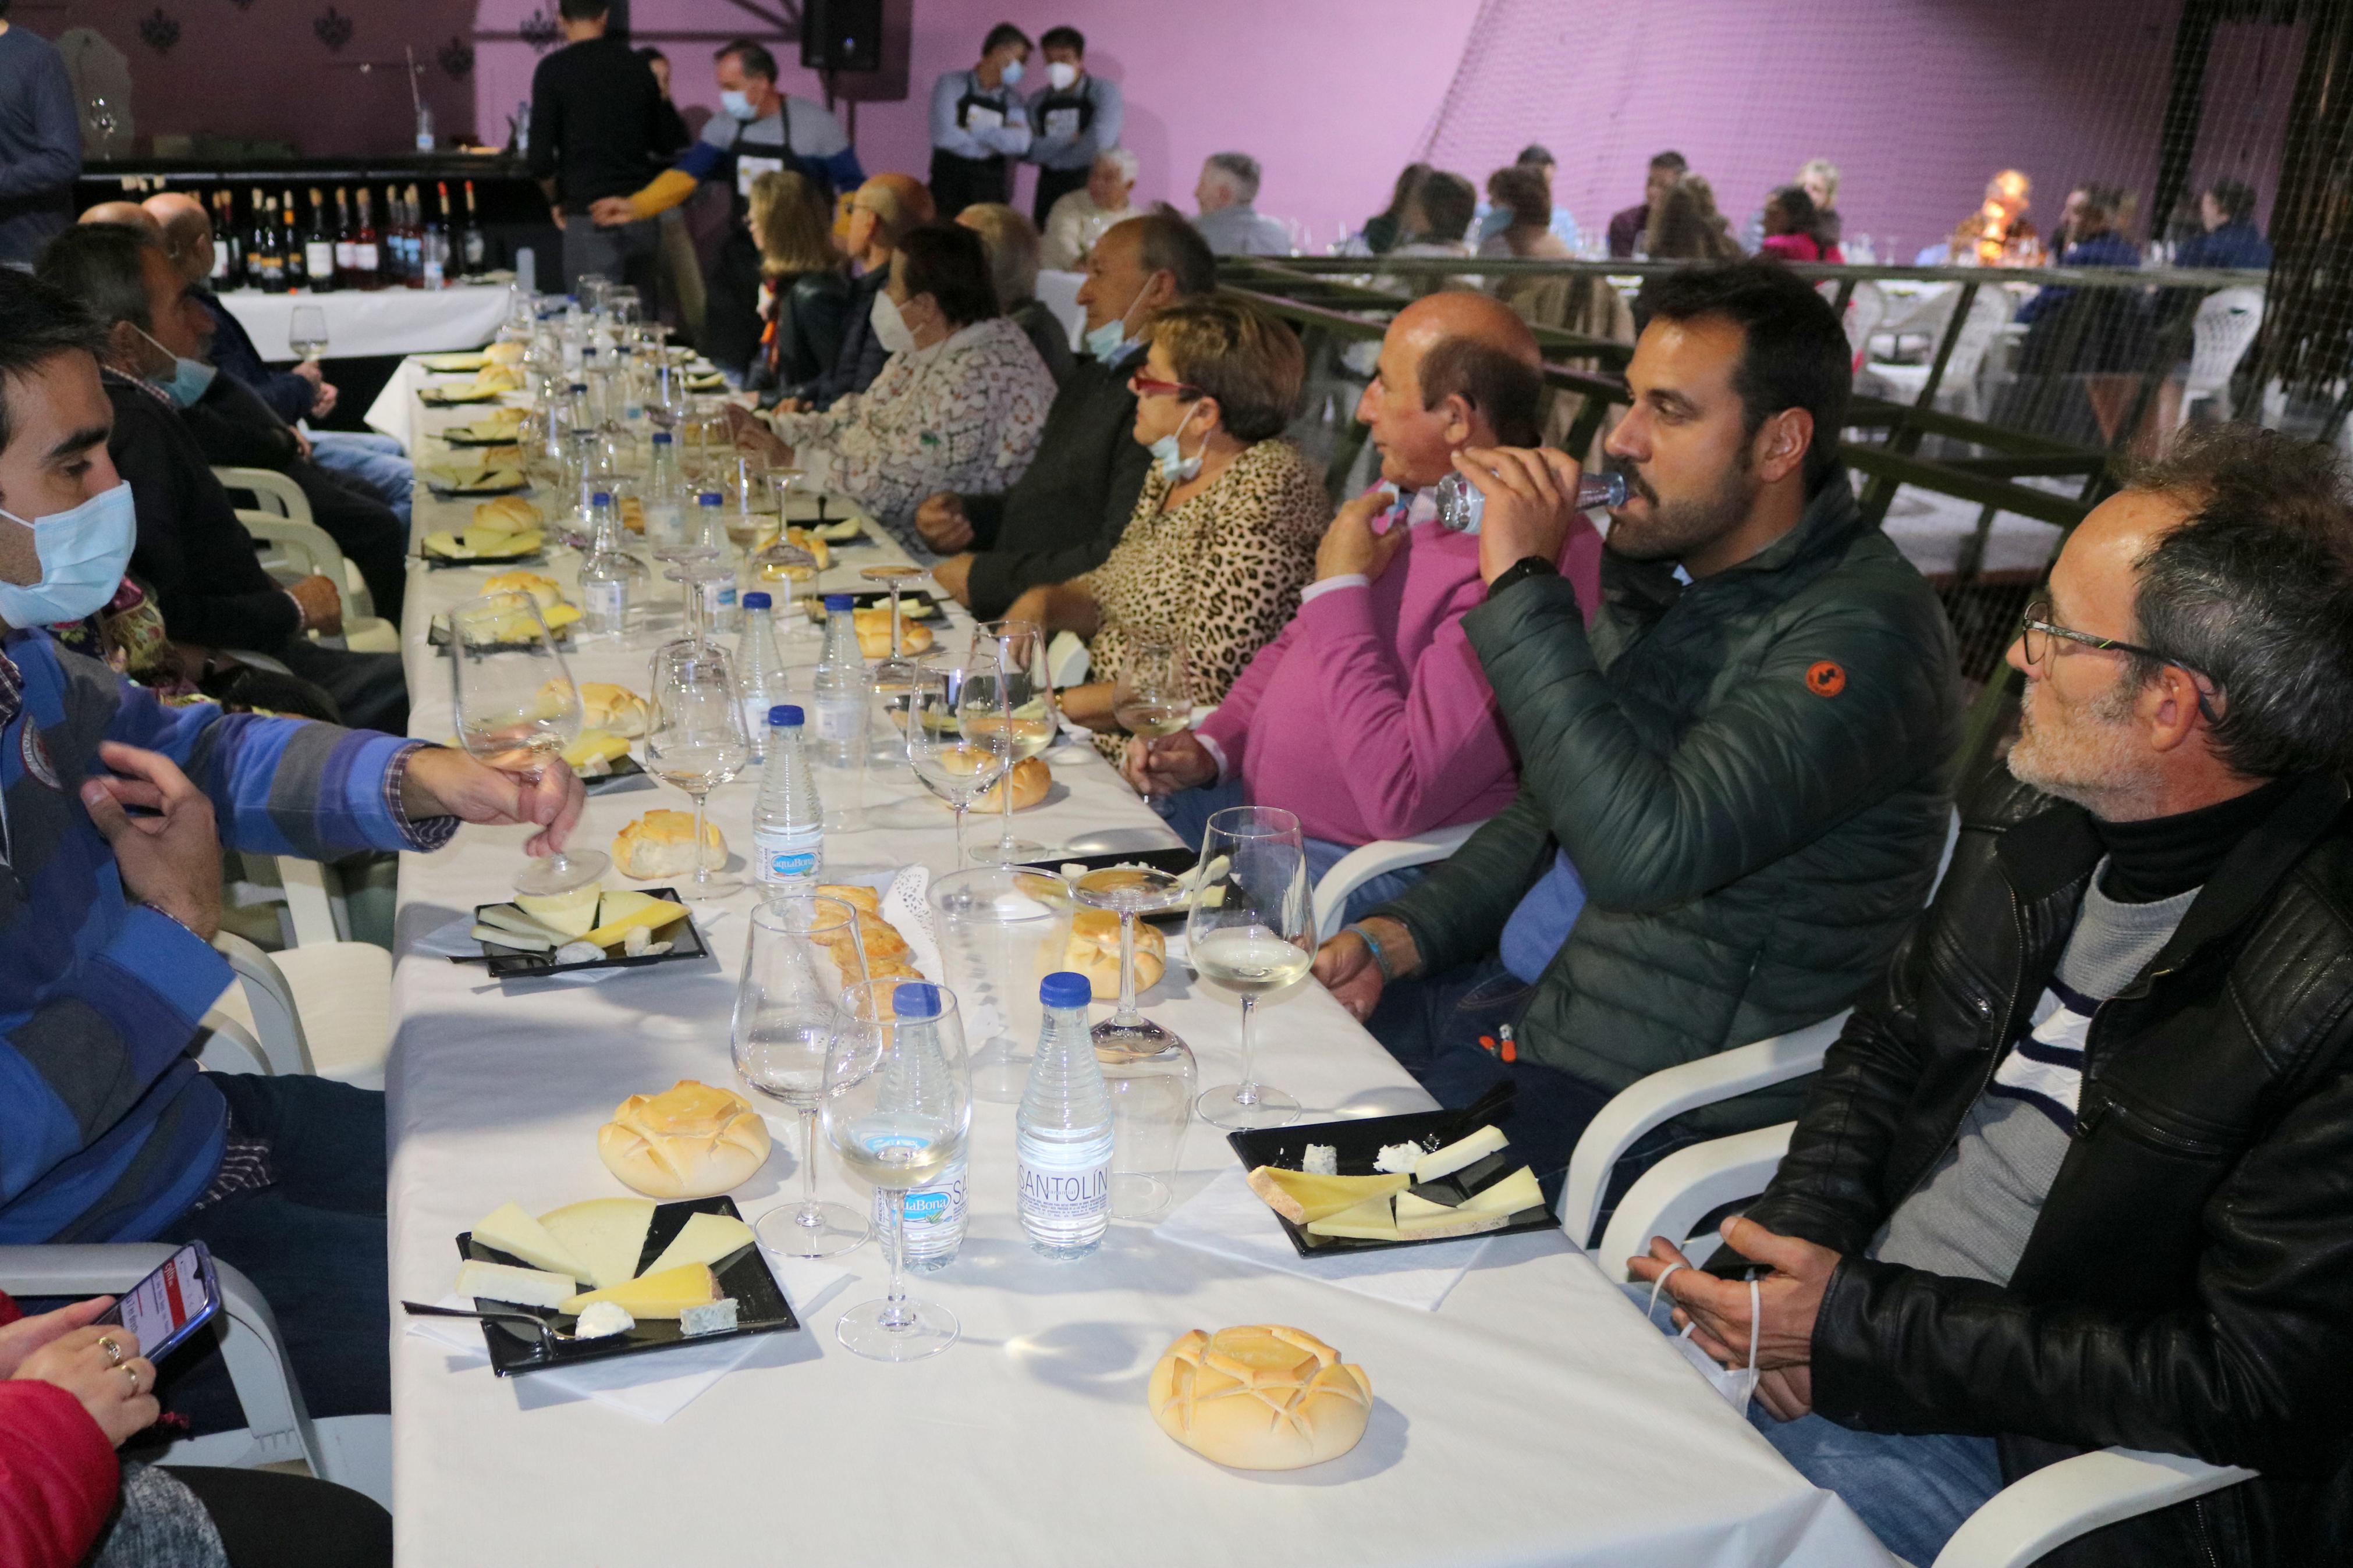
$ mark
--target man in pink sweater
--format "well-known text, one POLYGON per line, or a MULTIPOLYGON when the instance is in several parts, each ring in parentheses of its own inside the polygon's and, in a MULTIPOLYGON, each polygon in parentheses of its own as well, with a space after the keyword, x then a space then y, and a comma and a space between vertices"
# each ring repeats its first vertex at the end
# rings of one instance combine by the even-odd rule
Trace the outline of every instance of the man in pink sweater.
MULTIPOLYGON (((1538 346, 1525 322, 1504 303, 1482 293, 1439 292, 1399 311, 1384 338, 1377 373, 1356 409, 1382 458, 1382 484, 1340 510, 1319 548, 1315 577, 1292 623, 1254 658, 1217 710, 1196 730, 1129 745, 1124 770, 1182 837, 1198 844, 1210 812, 1243 804, 1282 806, 1301 817, 1314 878, 1358 845, 1486 818, 1511 801, 1516 787, 1516 762, 1493 693, 1459 623, 1483 597, 1476 537, 1440 527, 1428 489, 1452 471, 1452 454, 1465 447, 1535 442, 1542 385, 1538 346)), ((1597 604, 1600 536, 1585 523, 1566 542, 1560 564, 1586 605, 1597 604)), ((1377 878, 1350 900, 1350 913, 1394 895, 1418 871, 1377 878)))

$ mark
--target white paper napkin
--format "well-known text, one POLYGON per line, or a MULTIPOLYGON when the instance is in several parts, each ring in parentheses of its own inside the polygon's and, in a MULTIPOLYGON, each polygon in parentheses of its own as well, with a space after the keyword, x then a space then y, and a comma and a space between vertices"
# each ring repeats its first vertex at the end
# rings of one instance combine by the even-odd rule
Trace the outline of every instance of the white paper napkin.
POLYGON ((1237 1167, 1227 1172, 1163 1221, 1154 1233, 1157 1237, 1220 1256, 1313 1279, 1393 1303, 1435 1311, 1465 1271, 1476 1262, 1491 1237, 1482 1236, 1414 1247, 1362 1251, 1311 1259, 1299 1255, 1265 1203, 1249 1187, 1245 1173, 1237 1167))
MULTIPOLYGON (((731 1372, 767 1345, 770 1335, 744 1335, 704 1345, 683 1343, 673 1349, 544 1370, 528 1374, 539 1384, 596 1402, 650 1424, 665 1423, 731 1372)), ((812 1332, 807 1310, 850 1273, 819 1260, 793 1259, 765 1254, 801 1322, 803 1334, 812 1332)), ((489 1359, 479 1321, 411 1316, 406 1332, 486 1364, 489 1359)), ((447 1293, 436 1304, 465 1310, 474 1307, 472 1300, 447 1293)))
POLYGON ((944 972, 927 900, 930 872, 924 865, 915 864, 900 868, 879 900, 881 915, 909 944, 915 967, 933 984, 944 984, 944 972))

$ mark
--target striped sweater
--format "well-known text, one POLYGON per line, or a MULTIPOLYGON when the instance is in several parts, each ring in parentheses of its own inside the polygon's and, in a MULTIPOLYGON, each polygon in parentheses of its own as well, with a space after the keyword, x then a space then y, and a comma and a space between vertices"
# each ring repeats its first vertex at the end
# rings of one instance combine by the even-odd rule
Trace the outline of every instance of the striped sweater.
POLYGON ((453 817, 411 824, 399 806, 400 784, 414 742, 298 721, 227 714, 209 703, 170 709, 100 664, 61 648, 43 631, 11 631, 0 644, 0 843, 7 874, 0 879, 0 1244, 148 1239, 201 1196, 223 1157, 227 1105, 189 1056, 198 1020, 232 978, 225 960, 168 915, 127 900, 111 849, 79 800, 79 783, 100 770, 98 744, 109 739, 167 755, 211 798, 224 842, 244 851, 323 858, 364 849, 433 848, 455 833, 453 817))

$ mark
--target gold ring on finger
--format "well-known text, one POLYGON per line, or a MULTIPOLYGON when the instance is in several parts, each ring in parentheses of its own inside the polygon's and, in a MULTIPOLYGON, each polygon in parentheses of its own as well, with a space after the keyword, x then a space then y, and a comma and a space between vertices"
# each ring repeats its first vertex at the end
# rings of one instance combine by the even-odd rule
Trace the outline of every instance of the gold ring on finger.
POLYGON ((124 1360, 123 1349, 121 1343, 111 1335, 104 1335, 97 1342, 99 1346, 107 1355, 111 1366, 121 1366, 124 1360))
POLYGON ((124 1363, 119 1366, 118 1370, 121 1371, 128 1377, 132 1397, 138 1396, 142 1392, 138 1369, 134 1364, 124 1363))

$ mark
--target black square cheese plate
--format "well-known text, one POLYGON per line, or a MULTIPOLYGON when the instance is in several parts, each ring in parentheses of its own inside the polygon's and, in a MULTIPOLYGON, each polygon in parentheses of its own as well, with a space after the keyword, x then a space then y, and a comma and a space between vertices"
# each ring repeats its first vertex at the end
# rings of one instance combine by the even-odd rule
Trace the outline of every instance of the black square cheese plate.
MULTIPOLYGON (((645 1320, 623 1333, 588 1341, 552 1342, 544 1352, 537 1336, 522 1328, 487 1320, 480 1324, 494 1372, 504 1376, 655 1351, 686 1343, 709 1344, 755 1334, 799 1331, 799 1324, 756 1242, 723 1260, 713 1268, 722 1294, 737 1301, 737 1328, 687 1339, 674 1320, 645 1320)), ((641 1269, 659 1256, 696 1213, 711 1213, 742 1218, 733 1200, 725 1195, 657 1205, 638 1268, 641 1269)), ((476 1310, 534 1316, 566 1332, 577 1321, 571 1314, 476 1298, 476 1310)), ((534 1266, 474 1240, 470 1231, 456 1237, 459 1258, 527 1268, 534 1266)))
MULTIPOLYGON (((1264 1165, 1296 1171, 1303 1168, 1305 1148, 1312 1143, 1334 1147, 1338 1175, 1351 1176, 1379 1175, 1374 1164, 1383 1146, 1409 1142, 1430 1152, 1475 1131, 1493 1118, 1469 1119, 1462 1110, 1440 1110, 1229 1132, 1227 1140, 1247 1171, 1264 1165)), ((1268 1207, 1267 1219, 1282 1227, 1301 1257, 1313 1258, 1461 1241, 1557 1227, 1559 1223, 1548 1206, 1537 1205, 1514 1213, 1504 1226, 1469 1236, 1388 1240, 1311 1237, 1305 1228, 1268 1207)), ((1404 1189, 1429 1200, 1452 1206, 1511 1174, 1528 1162, 1509 1145, 1450 1175, 1404 1189)))
MULTIPOLYGON (((558 963, 553 952, 538 952, 481 940, 482 956, 452 956, 455 963, 483 963, 492 979, 532 978, 603 969, 634 968, 705 957, 709 951, 691 913, 656 932, 652 940, 671 942, 669 953, 608 956, 600 960, 558 963)), ((688 901, 672 887, 633 889, 683 905, 688 901)), ((512 907, 512 900, 476 907, 475 917, 479 924, 484 909, 512 907)))

